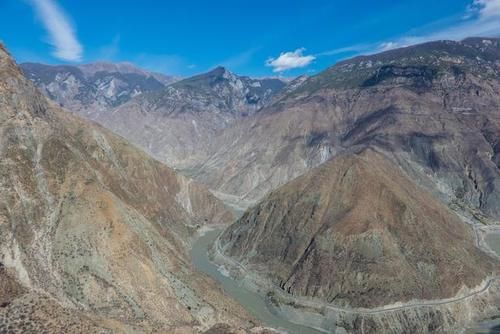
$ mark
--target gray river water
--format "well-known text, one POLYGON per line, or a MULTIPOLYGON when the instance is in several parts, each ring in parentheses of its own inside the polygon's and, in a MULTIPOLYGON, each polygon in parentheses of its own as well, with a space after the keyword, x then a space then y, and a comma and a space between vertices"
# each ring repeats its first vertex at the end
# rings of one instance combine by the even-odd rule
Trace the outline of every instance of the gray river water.
POLYGON ((268 303, 267 298, 244 287, 240 282, 222 274, 217 266, 212 263, 209 259, 208 250, 222 230, 213 230, 200 237, 193 245, 192 254, 193 263, 196 269, 205 273, 213 278, 223 287, 224 291, 244 307, 251 314, 265 325, 292 334, 317 334, 323 333, 311 328, 298 325, 293 323, 276 313, 268 303))

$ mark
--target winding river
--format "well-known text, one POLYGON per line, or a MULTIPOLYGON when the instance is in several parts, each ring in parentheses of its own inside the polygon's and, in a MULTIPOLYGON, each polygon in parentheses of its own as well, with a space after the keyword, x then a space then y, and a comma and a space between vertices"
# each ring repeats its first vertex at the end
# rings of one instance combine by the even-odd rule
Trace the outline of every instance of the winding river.
MULTIPOLYGON (((241 282, 230 277, 222 273, 218 267, 209 260, 208 251, 213 244, 217 237, 222 231, 221 229, 208 231, 197 239, 194 244, 191 252, 193 263, 196 269, 209 275, 219 283, 227 294, 228 294, 245 308, 251 314, 265 325, 292 334, 319 334, 324 332, 308 327, 302 326, 291 322, 285 317, 274 310, 265 296, 251 290, 244 286, 241 282)), ((494 318, 477 323, 468 329, 465 333, 500 333, 500 322, 499 318, 494 318)), ((487 234, 485 240, 491 248, 500 256, 500 233, 487 234)))
POLYGON ((193 263, 196 269, 205 273, 213 278, 223 287, 224 291, 243 306, 251 314, 265 325, 292 334, 318 334, 323 333, 317 330, 295 324, 273 311, 265 297, 244 287, 240 282, 222 274, 217 266, 212 263, 209 259, 208 250, 222 230, 212 230, 207 232, 194 243, 192 250, 192 254, 193 263))

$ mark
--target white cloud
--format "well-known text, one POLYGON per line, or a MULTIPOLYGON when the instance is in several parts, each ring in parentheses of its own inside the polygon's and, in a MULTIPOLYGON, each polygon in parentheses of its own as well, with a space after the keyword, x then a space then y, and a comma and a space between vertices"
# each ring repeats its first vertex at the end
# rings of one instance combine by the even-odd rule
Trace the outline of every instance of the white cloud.
POLYGON ((380 43, 375 50, 377 52, 392 49, 398 47, 402 47, 435 40, 461 40, 468 37, 475 37, 496 36, 500 35, 500 0, 473 0, 470 6, 469 6, 463 19, 450 26, 432 31, 425 34, 416 34, 412 36, 405 36, 392 41, 380 43))
POLYGON ((50 43, 55 47, 53 54, 57 58, 68 61, 80 61, 82 57, 83 49, 75 34, 75 30, 66 14, 64 12, 54 0, 32 0, 30 1, 49 34, 50 43))
POLYGON ((230 69, 231 70, 237 69, 237 68, 245 65, 249 63, 257 52, 262 48, 260 47, 255 47, 244 51, 238 54, 226 59, 219 63, 220 65, 230 69))
POLYGON ((396 48, 400 46, 397 42, 387 41, 389 42, 384 42, 379 45, 378 50, 381 51, 385 51, 390 50, 396 48))
POLYGON ((366 50, 369 46, 369 44, 356 44, 354 45, 348 46, 325 51, 315 54, 316 57, 327 56, 331 56, 348 53, 355 53, 360 52, 366 50))
POLYGON ((97 59, 104 60, 113 60, 117 57, 120 52, 120 42, 121 38, 119 34, 118 34, 113 37, 113 38, 110 43, 101 47, 97 50, 97 59))
POLYGON ((179 55, 173 54, 156 54, 142 53, 132 59, 132 63, 136 64, 140 67, 152 71, 162 73, 170 75, 182 75, 181 70, 189 67, 192 63, 188 62, 188 60, 179 55))
POLYGON ((275 58, 271 58, 266 61, 267 66, 273 67, 273 72, 282 72, 290 69, 306 67, 316 59, 316 57, 311 55, 302 55, 305 50, 304 48, 300 48, 294 51, 286 52, 281 53, 279 57, 275 58))

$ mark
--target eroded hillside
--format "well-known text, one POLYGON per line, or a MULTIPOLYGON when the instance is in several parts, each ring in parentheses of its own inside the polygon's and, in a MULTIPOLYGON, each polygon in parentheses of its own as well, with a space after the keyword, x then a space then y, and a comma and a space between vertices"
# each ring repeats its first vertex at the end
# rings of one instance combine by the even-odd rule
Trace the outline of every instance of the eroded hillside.
POLYGON ((49 103, 23 75, 5 49, 0 47, 0 255, 1 295, 0 322, 3 329, 46 332, 100 332, 102 328, 113 331, 162 332, 196 332, 204 330, 221 321, 245 327, 246 315, 242 308, 223 295, 215 283, 192 269, 188 251, 193 234, 201 225, 229 223, 233 217, 206 188, 181 176, 105 129, 90 123, 49 103))

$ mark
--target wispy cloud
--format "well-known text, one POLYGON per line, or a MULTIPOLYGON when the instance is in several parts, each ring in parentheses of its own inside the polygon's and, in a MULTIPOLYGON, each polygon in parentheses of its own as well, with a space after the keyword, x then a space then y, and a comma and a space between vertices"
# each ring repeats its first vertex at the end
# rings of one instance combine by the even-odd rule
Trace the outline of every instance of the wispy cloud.
POLYGON ((60 59, 68 61, 80 61, 83 53, 83 48, 76 36, 75 30, 69 18, 54 0, 29 0, 46 29, 49 35, 50 44, 54 46, 55 49, 53 53, 54 56, 60 59))
POLYGON ((389 40, 368 44, 359 44, 340 48, 315 54, 318 56, 330 56, 345 53, 350 53, 350 55, 369 54, 386 51, 391 49, 413 45, 435 40, 461 40, 468 37, 473 37, 496 36, 500 35, 500 0, 473 0, 464 10, 464 15, 458 20, 454 20, 454 24, 448 24, 446 27, 436 28, 437 24, 430 24, 431 29, 421 28, 420 31, 426 30, 420 33, 416 32, 389 40))
POLYGON ((318 57, 325 56, 331 56, 348 53, 354 53, 361 52, 366 50, 371 46, 368 44, 355 44, 355 45, 344 47, 334 49, 321 52, 314 55, 314 56, 318 57))
POLYGON ((387 42, 383 42, 378 45, 375 49, 375 52, 381 52, 390 50, 396 48, 400 46, 400 42, 397 42, 389 41, 387 42))
POLYGON ((110 43, 99 48, 97 52, 97 58, 101 60, 115 60, 115 58, 119 55, 120 51, 120 42, 121 38, 119 34, 118 34, 113 37, 113 38, 110 43))
POLYGON ((478 36, 495 36, 500 35, 500 0, 474 0, 467 9, 465 14, 461 20, 455 24, 451 26, 433 31, 423 34, 408 36, 404 36, 394 40, 381 43, 378 47, 381 51, 399 47, 407 46, 434 40, 442 40, 446 39, 453 40, 460 40, 467 37, 478 36))
POLYGON ((376 47, 374 51, 383 51, 430 41, 447 39, 454 40, 461 40, 468 37, 477 36, 496 36, 500 34, 500 0, 474 0, 467 8, 465 14, 461 20, 450 26, 432 31, 425 34, 417 34, 401 37, 391 41, 382 42, 376 47))
POLYGON ((282 52, 279 57, 275 58, 271 58, 266 61, 266 65, 272 67, 274 72, 282 72, 291 69, 298 68, 302 68, 307 66, 313 62, 317 58, 312 55, 304 55, 305 48, 299 48, 294 51, 286 52, 282 52))
POLYGON ((179 55, 173 54, 155 54, 143 53, 132 59, 132 62, 140 67, 144 68, 148 70, 166 74, 171 75, 184 75, 183 70, 187 68, 192 65, 197 66, 187 61, 188 60, 179 55))
POLYGON ((236 69, 249 63, 257 52, 262 48, 260 47, 255 47, 244 51, 238 54, 226 59, 219 63, 221 65, 228 68, 232 70, 236 69))

